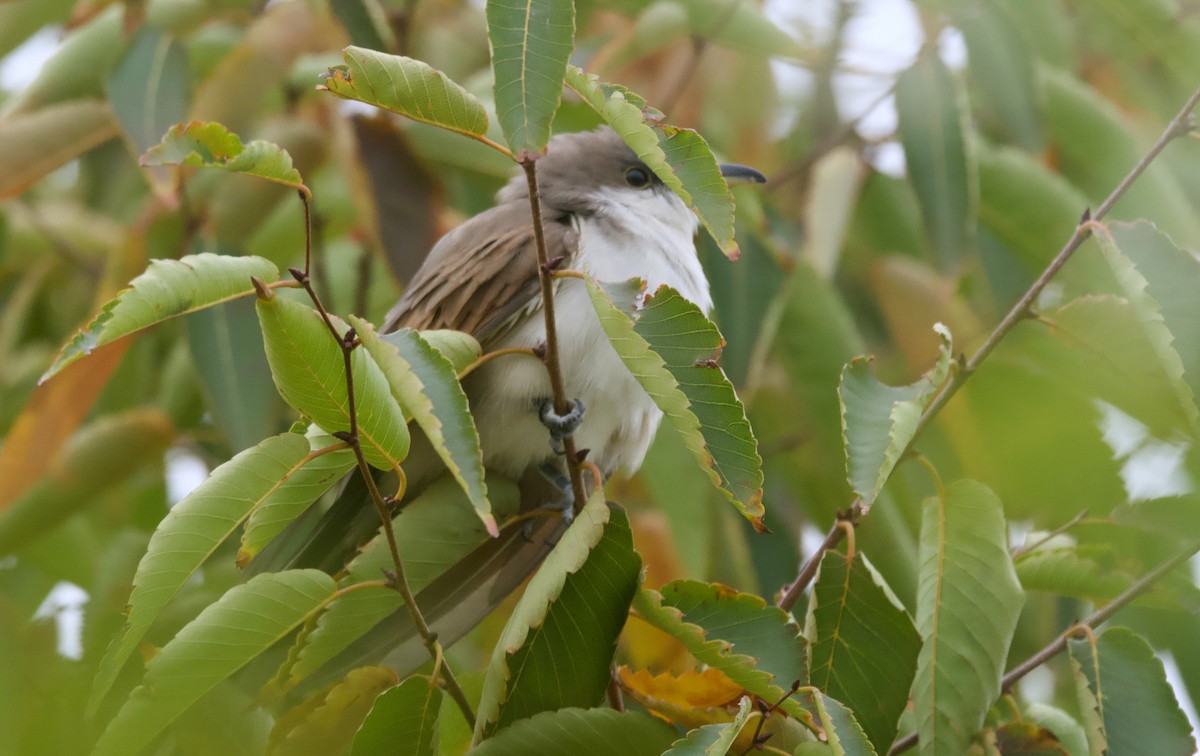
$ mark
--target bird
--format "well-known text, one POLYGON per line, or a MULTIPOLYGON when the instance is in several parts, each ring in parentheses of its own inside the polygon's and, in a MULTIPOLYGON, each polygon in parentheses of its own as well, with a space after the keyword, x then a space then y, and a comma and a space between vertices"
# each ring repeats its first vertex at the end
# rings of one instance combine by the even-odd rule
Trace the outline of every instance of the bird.
MULTIPOLYGON (((634 473, 641 465, 663 415, 617 355, 602 328, 582 280, 559 277, 553 286, 561 369, 573 410, 560 417, 554 410, 546 365, 527 356, 509 355, 488 361, 464 379, 463 386, 477 427, 485 467, 521 482, 522 511, 556 505, 570 513, 570 491, 559 441, 568 432, 605 476, 634 473)), ((709 284, 696 250, 699 218, 610 127, 555 135, 536 164, 547 256, 602 283, 642 278, 648 293, 669 285, 707 314, 714 308, 709 284)), ((486 352, 515 347, 536 351, 544 347, 546 334, 528 184, 521 171, 497 192, 495 205, 451 230, 435 244, 383 322, 380 331, 450 329, 471 334, 486 352)), ((559 522, 541 521, 536 532, 516 525, 478 548, 417 597, 432 625, 449 644, 517 588, 545 557, 569 522, 568 516, 559 522)), ((296 522, 297 536, 284 534, 259 555, 248 574, 267 569, 309 566, 336 572, 379 527, 378 514, 366 502, 366 484, 355 474, 317 524, 296 522)), ((397 647, 387 662, 399 669, 421 663, 425 651, 402 613, 380 625, 346 654, 335 670, 378 661, 377 648, 397 647)), ((407 502, 445 471, 427 441, 417 432, 405 464, 407 502)), ((720 164, 721 173, 729 181, 766 182, 762 173, 741 164, 720 164)))

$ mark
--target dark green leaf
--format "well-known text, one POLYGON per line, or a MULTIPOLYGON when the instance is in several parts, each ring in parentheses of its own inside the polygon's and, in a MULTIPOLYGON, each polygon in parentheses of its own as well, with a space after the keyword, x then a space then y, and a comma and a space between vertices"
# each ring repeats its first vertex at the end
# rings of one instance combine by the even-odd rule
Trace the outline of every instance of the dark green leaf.
POLYGON ((851 558, 830 550, 822 560, 809 605, 809 683, 847 705, 851 709, 877 751, 885 752, 895 738, 899 716, 906 706, 922 641, 907 613, 862 553, 851 558))
POLYGON ((138 156, 158 143, 170 127, 186 118, 190 100, 190 77, 187 52, 171 35, 149 26, 143 26, 136 31, 126 51, 107 81, 108 96, 114 113, 138 156))
POLYGON ((659 756, 669 747, 676 736, 674 728, 658 719, 636 712, 620 712, 605 708, 590 709, 566 708, 542 713, 515 723, 470 751, 471 756, 529 756, 533 754, 586 754, 590 756, 659 756))
POLYGON ((475 735, 477 742, 514 723, 544 711, 599 704, 611 679, 610 670, 617 637, 626 620, 630 603, 640 580, 641 560, 634 551, 625 512, 608 507, 603 490, 598 488, 529 584, 508 621, 493 653, 479 706, 475 735))

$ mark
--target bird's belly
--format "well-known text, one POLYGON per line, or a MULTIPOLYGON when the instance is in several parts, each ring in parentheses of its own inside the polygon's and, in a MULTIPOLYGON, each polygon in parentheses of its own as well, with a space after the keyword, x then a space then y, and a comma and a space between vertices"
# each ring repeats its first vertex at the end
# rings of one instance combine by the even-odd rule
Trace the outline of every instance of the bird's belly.
MULTIPOLYGON (((555 297, 561 362, 567 394, 582 401, 586 407, 583 423, 575 434, 576 449, 590 449, 588 458, 608 474, 620 469, 631 473, 639 467, 663 415, 620 360, 601 327, 581 281, 564 281, 555 297)), ((512 476, 520 476, 529 466, 553 459, 548 432, 538 418, 537 405, 552 393, 545 367, 539 361, 522 355, 500 357, 467 378, 466 386, 480 435, 486 465, 512 476)), ((545 330, 540 310, 508 334, 496 347, 535 346, 545 340, 545 330)))

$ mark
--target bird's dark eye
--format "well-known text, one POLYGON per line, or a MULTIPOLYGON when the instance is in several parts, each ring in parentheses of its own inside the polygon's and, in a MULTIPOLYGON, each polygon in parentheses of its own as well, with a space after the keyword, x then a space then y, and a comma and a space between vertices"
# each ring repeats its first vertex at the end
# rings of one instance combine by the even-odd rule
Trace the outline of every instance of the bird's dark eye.
POLYGON ((634 188, 646 188, 651 184, 652 180, 650 172, 644 168, 635 166, 628 168, 625 172, 625 178, 628 185, 634 188))

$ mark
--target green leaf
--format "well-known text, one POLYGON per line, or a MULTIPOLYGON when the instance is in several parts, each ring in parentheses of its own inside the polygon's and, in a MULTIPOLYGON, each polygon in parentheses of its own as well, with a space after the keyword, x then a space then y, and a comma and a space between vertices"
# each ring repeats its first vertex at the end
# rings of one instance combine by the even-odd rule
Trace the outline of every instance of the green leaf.
POLYGON ((100 100, 82 99, 51 105, 26 113, 5 115, 0 121, 0 201, 17 196, 43 177, 82 154, 120 134, 120 127, 107 103, 100 100))
POLYGON ((763 476, 757 442, 733 386, 716 363, 725 340, 698 307, 665 285, 645 300, 639 309, 636 305, 643 285, 638 278, 625 283, 605 286, 587 280, 588 293, 605 332, 624 364, 681 434, 689 450, 716 487, 761 531, 764 512, 762 497, 763 476))
POLYGON ((318 87, 337 96, 360 101, 395 112, 415 120, 474 137, 484 137, 488 128, 488 116, 482 104, 471 94, 441 72, 418 60, 351 46, 342 50, 346 66, 331 68, 318 87))
POLYGON ((89 711, 95 711, 120 672, 166 604, 195 572, 242 523, 255 507, 275 496, 286 496, 295 475, 303 469, 310 456, 310 442, 302 435, 287 433, 265 440, 218 467, 205 481, 171 509, 155 531, 138 566, 128 604, 127 626, 112 642, 100 664, 89 703, 89 711))
POLYGON ((1068 756, 1068 753, 1052 732, 1029 722, 1007 722, 995 730, 995 745, 1000 756, 1068 756))
POLYGON ((491 42, 497 116, 509 146, 518 160, 543 153, 551 133, 551 123, 560 103, 566 67, 574 45, 575 13, 573 0, 491 0, 486 6, 488 33, 491 42))
MULTIPOLYGON (((310 418, 328 433, 349 431, 350 425, 349 402, 342 351, 315 308, 273 295, 270 299, 258 299, 257 306, 268 360, 276 386, 289 405, 310 418)), ((400 406, 393 397, 387 379, 367 350, 355 348, 351 354, 351 369, 354 383, 359 444, 368 462, 381 469, 393 470, 407 456, 410 440, 407 424, 400 406)), ((335 318, 333 322, 340 335, 346 333, 346 325, 335 318)))
POLYGON ((921 55, 913 66, 900 74, 896 84, 896 104, 899 120, 898 130, 905 152, 908 175, 919 199, 927 237, 943 272, 954 273, 973 245, 978 188, 974 160, 967 139, 967 107, 954 75, 935 53, 921 55))
MULTIPOLYGON (((736 683, 760 698, 774 702, 780 700, 794 681, 805 679, 805 640, 786 613, 756 596, 737 592, 725 586, 691 581, 677 581, 664 586, 660 592, 643 588, 635 597, 633 606, 640 618, 681 641, 691 654, 705 665, 719 669, 736 683)), ((797 701, 788 698, 781 706, 790 716, 809 720, 809 715, 797 701)))
POLYGON ((809 688, 800 691, 797 695, 797 700, 815 715, 814 718, 819 725, 834 756, 876 756, 877 752, 863 731, 852 712, 838 701, 813 688, 809 688))
POLYGON ((405 754, 411 756, 433 756, 438 752, 439 716, 443 695, 442 690, 425 677, 412 677, 378 697, 354 738, 349 756, 390 756, 394 754, 405 754))
POLYGON ((198 310, 253 293, 252 276, 268 284, 278 280, 278 271, 272 262, 256 257, 233 257, 204 253, 184 257, 178 260, 151 260, 149 267, 103 308, 99 314, 64 346, 55 361, 39 381, 44 382, 66 366, 89 354, 98 347, 173 317, 198 310))
POLYGON ((140 155, 158 143, 171 126, 186 118, 190 102, 190 76, 187 52, 170 34, 149 26, 141 26, 134 34, 126 51, 107 80, 108 97, 117 118, 136 153, 140 155))
MULTIPOLYGON (((420 331, 420 337, 450 362, 456 373, 460 373, 482 355, 482 347, 471 335, 460 331, 436 329, 420 331)), ((403 329, 394 333, 384 334, 381 338, 400 348, 406 337, 402 336, 403 329)))
POLYGON ((471 756, 528 756, 532 754, 586 754, 590 756, 659 756, 669 747, 676 736, 675 729, 660 720, 638 712, 620 712, 605 708, 584 709, 566 708, 547 712, 516 722, 470 751, 471 756))
POLYGON ((725 756, 749 720, 752 710, 750 696, 743 696, 740 701, 737 714, 732 722, 705 725, 690 731, 685 738, 676 741, 663 756, 725 756))
POLYGON ((1077 677, 1081 708, 1099 716, 1103 740, 1091 743, 1094 753, 1099 745, 1111 754, 1143 753, 1164 756, 1192 754, 1197 750, 1189 722, 1180 708, 1161 662, 1145 639, 1125 628, 1110 628, 1094 639, 1070 640, 1069 649, 1077 677))
POLYGON ((389 668, 381 666, 367 666, 352 670, 345 678, 314 694, 277 717, 264 756, 308 756, 312 754, 343 754, 350 746, 377 698, 397 685, 397 674, 389 668))
POLYGON ((233 173, 245 174, 297 189, 307 195, 311 194, 299 172, 293 167, 292 158, 284 149, 270 142, 256 140, 243 145, 241 139, 220 123, 194 121, 173 125, 163 137, 160 143, 150 148, 142 157, 141 163, 148 166, 165 165, 181 165, 221 169, 233 173))
POLYGON ((829 550, 822 559, 809 604, 806 631, 809 640, 809 683, 851 708, 877 751, 885 753, 896 736, 898 720, 908 701, 908 694, 916 669, 921 640, 908 614, 863 553, 851 557, 829 550))
POLYGON ((498 535, 498 530, 488 497, 478 431, 471 415, 466 395, 458 381, 454 365, 412 329, 402 329, 383 339, 367 321, 351 316, 350 320, 363 344, 388 379, 393 395, 407 415, 414 418, 447 468, 463 488, 476 512, 492 536, 498 535))
POLYGON ((290 474, 284 482, 251 510, 247 520, 237 558, 238 564, 243 567, 310 505, 332 488, 347 473, 356 466, 356 457, 351 449, 346 448, 325 452, 321 451, 342 444, 338 440, 321 433, 313 426, 308 434, 311 450, 304 465, 290 474))
MULTIPOLYGON (((746 3, 726 5, 724 0, 679 0, 680 9, 686 16, 687 29, 694 35, 735 51, 755 56, 782 56, 796 58, 805 57, 806 51, 798 42, 769 19, 758 5, 746 3)), ((599 0, 598 4, 612 9, 631 17, 643 17, 666 3, 649 4, 644 0, 599 0)))
POLYGON ((966 754, 971 737, 982 726, 986 712, 999 695, 1005 661, 1024 599, 1009 556, 1002 504, 990 490, 976 481, 962 480, 947 486, 941 495, 924 501, 921 532, 919 586, 917 600, 917 625, 923 641, 912 691, 922 754, 966 754))
POLYGON ((1086 736, 1083 728, 1076 719, 1061 709, 1045 704, 1034 703, 1027 706, 1024 713, 1028 721, 1040 727, 1050 730, 1058 739, 1069 756, 1088 756, 1089 751, 1086 736))
POLYGON ((875 378, 870 368, 870 359, 856 358, 844 367, 838 391, 842 415, 842 427, 848 479, 855 492, 868 505, 873 502, 886 483, 904 451, 913 438, 921 414, 930 403, 949 374, 952 351, 952 338, 948 329, 940 323, 933 327, 942 341, 937 363, 914 384, 896 387, 885 385, 875 378))
POLYGON ((132 694, 101 736, 93 752, 94 756, 125 756, 139 752, 194 702, 291 632, 332 598, 336 587, 331 577, 315 570, 295 570, 286 572, 260 575, 243 585, 235 586, 180 631, 147 665, 144 682, 132 694))
POLYGON ((955 16, 955 25, 962 31, 970 61, 968 75, 972 81, 976 103, 975 112, 993 134, 1032 153, 1040 152, 1044 147, 1040 122, 1040 98, 1036 83, 1033 62, 1035 58, 1020 26, 1003 8, 981 3, 955 16))
POLYGON ((1113 598, 1130 585, 1134 579, 1128 573, 1106 567, 1097 557, 1096 550, 1085 546, 1072 546, 1059 548, 1041 548, 1021 554, 1013 563, 1023 588, 1028 591, 1045 591, 1061 595, 1084 598, 1100 602, 1113 598))
POLYGON ((1169 385, 1178 404, 1178 411, 1189 420, 1193 429, 1200 427, 1200 413, 1196 405, 1196 386, 1200 384, 1200 305, 1194 295, 1200 282, 1200 260, 1175 246, 1170 239, 1145 220, 1130 224, 1117 223, 1109 227, 1109 234, 1097 233, 1096 237, 1105 259, 1111 267, 1124 296, 1133 307, 1147 342, 1152 346, 1162 368, 1169 378, 1169 385), (1171 306, 1167 311, 1164 301, 1171 306))
POLYGON ((478 710, 474 739, 477 743, 511 724, 543 711, 598 704, 611 680, 610 669, 617 638, 626 620, 629 606, 640 580, 641 560, 633 550, 632 538, 624 511, 609 508, 602 489, 596 490, 529 584, 508 621, 494 649, 478 710))
POLYGON ((573 66, 568 66, 565 84, 582 97, 626 143, 645 164, 693 210, 725 254, 732 259, 737 259, 738 249, 734 237, 734 202, 717 162, 706 142, 698 133, 663 123, 663 114, 647 105, 644 98, 620 86, 605 83, 573 66))

